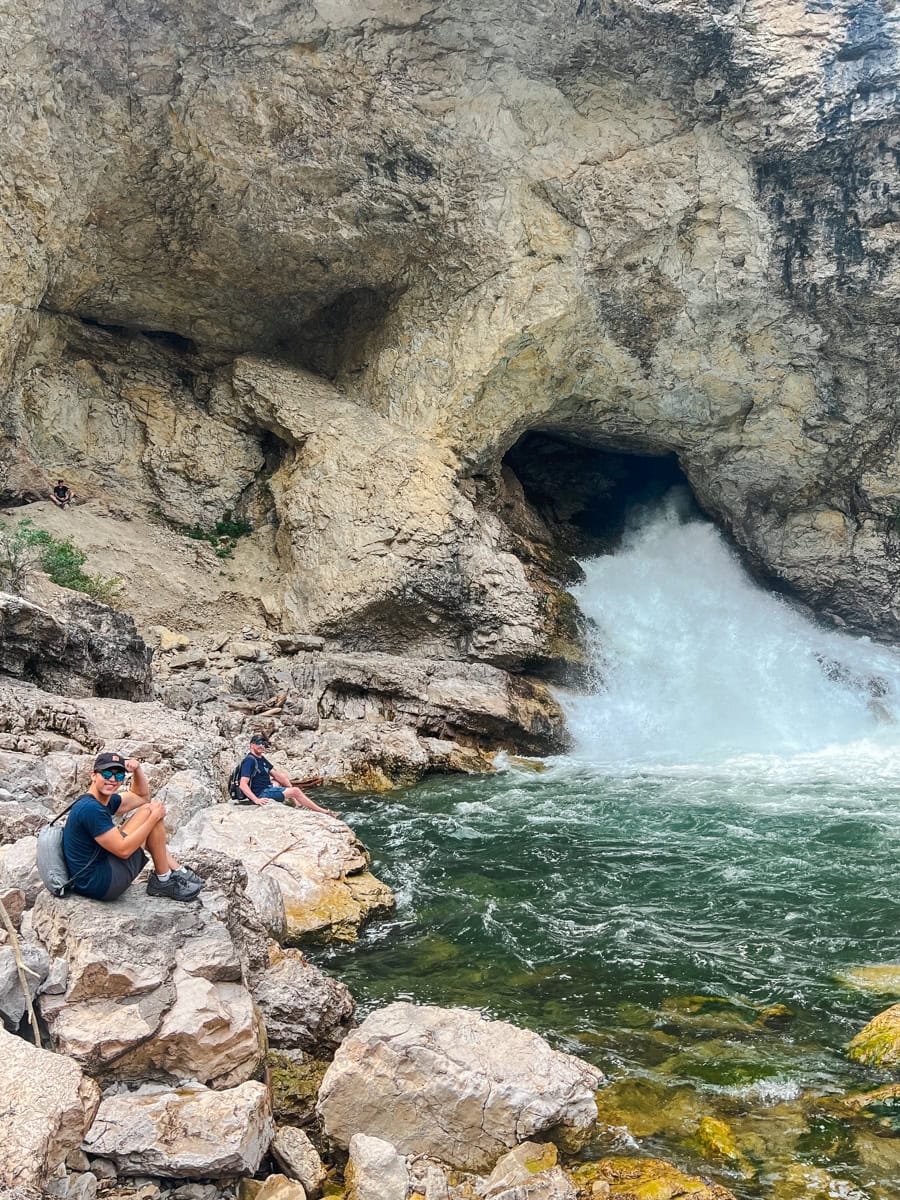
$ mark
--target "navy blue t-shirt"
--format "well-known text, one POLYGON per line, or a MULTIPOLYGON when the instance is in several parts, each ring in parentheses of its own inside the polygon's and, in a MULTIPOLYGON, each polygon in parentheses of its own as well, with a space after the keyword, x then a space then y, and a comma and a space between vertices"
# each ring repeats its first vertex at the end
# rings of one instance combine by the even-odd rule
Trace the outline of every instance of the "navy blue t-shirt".
POLYGON ((103 899, 108 891, 112 881, 112 873, 110 865, 111 854, 98 845, 95 838, 102 835, 115 827, 112 817, 119 809, 122 798, 118 793, 112 795, 105 806, 88 792, 79 798, 69 812, 64 829, 63 849, 71 877, 78 876, 73 885, 73 890, 90 898, 103 899))
POLYGON ((263 756, 256 757, 252 753, 248 753, 241 765, 240 772, 240 778, 248 778, 251 791, 258 797, 265 790, 271 786, 271 772, 274 766, 263 756))

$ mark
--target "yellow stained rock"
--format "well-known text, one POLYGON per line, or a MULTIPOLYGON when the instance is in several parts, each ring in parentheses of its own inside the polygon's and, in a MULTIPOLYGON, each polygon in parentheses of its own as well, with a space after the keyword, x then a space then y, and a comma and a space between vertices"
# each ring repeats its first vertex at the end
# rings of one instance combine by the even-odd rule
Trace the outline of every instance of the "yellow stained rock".
POLYGON ((855 967, 835 977, 838 983, 851 988, 869 993, 900 996, 900 964, 884 964, 855 967))
POLYGON ((900 1064, 900 1003, 883 1011, 874 1018, 853 1038, 848 1047, 848 1056, 854 1061, 873 1067, 893 1067, 900 1064))
POLYGON ((591 1197, 594 1184, 605 1181, 609 1186, 609 1200, 675 1200, 680 1197, 689 1196, 694 1200, 735 1200, 733 1194, 722 1186, 704 1181, 698 1177, 686 1175, 671 1164, 660 1160, 616 1156, 582 1164, 571 1170, 569 1174, 580 1196, 591 1197))

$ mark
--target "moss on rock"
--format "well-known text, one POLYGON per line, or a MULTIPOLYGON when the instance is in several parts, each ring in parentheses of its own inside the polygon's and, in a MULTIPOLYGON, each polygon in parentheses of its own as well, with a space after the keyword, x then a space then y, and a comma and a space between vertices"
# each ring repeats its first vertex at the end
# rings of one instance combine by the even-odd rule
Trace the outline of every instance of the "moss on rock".
POLYGON ((874 1018, 853 1038, 848 1047, 848 1055, 854 1061, 872 1067, 893 1068, 900 1065, 900 1003, 883 1011, 874 1018))

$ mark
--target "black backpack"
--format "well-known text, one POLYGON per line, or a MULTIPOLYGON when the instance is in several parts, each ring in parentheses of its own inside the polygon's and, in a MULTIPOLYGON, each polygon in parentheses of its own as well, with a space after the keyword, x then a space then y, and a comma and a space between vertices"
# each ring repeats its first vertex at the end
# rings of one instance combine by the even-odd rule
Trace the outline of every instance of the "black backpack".
MULTIPOLYGON (((247 804, 252 803, 242 791, 240 787, 241 769, 244 760, 242 759, 235 767, 231 773, 228 780, 228 792, 230 797, 238 803, 247 804)), ((257 772, 257 765, 255 761, 253 771, 250 777, 251 791, 252 789, 252 782, 257 772)))

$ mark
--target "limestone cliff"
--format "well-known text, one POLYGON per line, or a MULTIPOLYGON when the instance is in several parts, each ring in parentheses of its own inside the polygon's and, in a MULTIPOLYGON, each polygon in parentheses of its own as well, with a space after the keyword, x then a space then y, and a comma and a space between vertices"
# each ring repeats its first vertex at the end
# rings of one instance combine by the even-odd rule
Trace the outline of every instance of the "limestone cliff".
POLYGON ((888 639, 900 633, 900 433, 895 413, 898 210, 897 25, 888 0, 531 0, 224 3, 7 2, 2 13, 4 157, 0 201, 4 290, 0 312, 5 498, 30 501, 45 477, 65 472, 84 495, 183 523, 240 510, 256 525, 253 580, 272 620, 326 636, 336 648, 475 660, 554 678, 577 656, 577 623, 561 598, 586 470, 607 479, 609 496, 630 460, 676 460, 700 504, 731 535, 757 571, 828 618, 888 639), (556 523, 528 488, 527 434, 561 446, 556 523))

